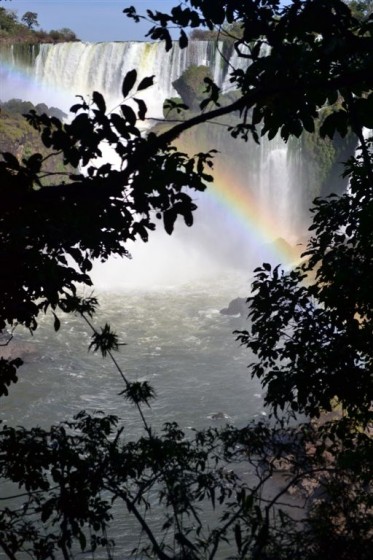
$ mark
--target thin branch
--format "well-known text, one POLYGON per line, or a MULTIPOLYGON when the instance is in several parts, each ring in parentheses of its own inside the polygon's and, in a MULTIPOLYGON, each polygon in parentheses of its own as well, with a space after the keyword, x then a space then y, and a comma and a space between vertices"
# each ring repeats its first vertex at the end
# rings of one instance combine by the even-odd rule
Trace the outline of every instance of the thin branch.
MULTIPOLYGON (((28 492, 16 495, 8 496, 4 497, 0 497, 0 501, 5 501, 22 497, 31 496, 36 494, 45 493, 45 490, 39 489, 41 490, 35 490, 33 491, 31 490, 28 492)), ((48 493, 54 490, 59 486, 55 486, 48 489, 48 493)))
POLYGON ((276 504, 278 500, 283 494, 287 492, 290 487, 294 485, 297 481, 302 479, 310 475, 311 475, 323 472, 335 472, 334 468, 323 467, 325 468, 312 469, 308 471, 300 473, 291 478, 288 484, 287 484, 276 494, 274 498, 270 500, 269 504, 265 508, 267 519, 269 516, 269 512, 272 507, 276 504))
POLYGON ((368 70, 364 69, 345 73, 341 76, 335 76, 326 81, 321 78, 315 78, 312 83, 304 83, 300 80, 284 86, 280 86, 276 85, 263 87, 258 86, 254 89, 250 90, 239 99, 226 106, 215 109, 207 113, 201 114, 181 123, 170 130, 165 132, 158 136, 157 143, 160 147, 167 145, 178 137, 183 132, 197 125, 207 121, 236 111, 240 111, 246 108, 250 108, 260 101, 263 105, 266 98, 281 97, 291 94, 301 93, 306 90, 309 92, 317 90, 321 87, 326 91, 338 89, 342 87, 346 87, 346 83, 350 87, 356 84, 366 83, 368 70))
MULTIPOLYGON (((237 511, 232 517, 220 530, 216 531, 215 542, 212 550, 209 556, 209 560, 213 560, 218 548, 221 537, 232 524, 239 517, 242 512, 242 506, 237 511)), ((251 496, 256 495, 258 491, 272 476, 272 471, 269 474, 259 481, 258 485, 251 491, 251 496)))
POLYGON ((17 558, 10 549, 5 542, 1 539, 0 540, 0 546, 4 551, 6 555, 11 559, 9 560, 17 560, 17 558))
POLYGON ((13 338, 13 334, 12 332, 9 336, 9 340, 8 338, 7 342, 3 343, 0 343, 1 348, 2 347, 6 347, 10 342, 13 338))
POLYGON ((61 150, 57 150, 59 151, 53 152, 45 156, 42 160, 43 163, 50 158, 53 157, 57 156, 62 154, 64 152, 61 150))
MULTIPOLYGON (((112 352, 108 349, 108 354, 110 357, 121 377, 127 388, 130 386, 130 383, 125 376, 122 369, 119 365, 112 352)), ((147 422, 139 402, 135 402, 135 403, 146 431, 151 438, 152 436, 151 429, 147 422)), ((89 320, 84 313, 80 313, 80 314, 95 334, 98 334, 97 330, 89 320)))
POLYGON ((121 497, 126 504, 129 511, 134 514, 140 525, 147 536, 152 545, 155 552, 160 560, 172 560, 161 548, 158 543, 150 527, 133 502, 128 498, 124 492, 116 490, 118 491, 116 493, 118 497, 121 497))

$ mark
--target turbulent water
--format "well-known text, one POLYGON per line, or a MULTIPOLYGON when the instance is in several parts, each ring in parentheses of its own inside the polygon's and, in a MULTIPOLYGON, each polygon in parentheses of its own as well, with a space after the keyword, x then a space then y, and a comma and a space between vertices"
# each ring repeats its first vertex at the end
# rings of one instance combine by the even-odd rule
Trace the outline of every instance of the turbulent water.
MULTIPOLYGON (((150 421, 160 427, 166 421, 176 420, 184 428, 200 428, 212 423, 212 414, 223 412, 229 421, 239 425, 258 415, 264 414, 258 383, 251 381, 246 368, 249 358, 248 353, 236 343, 232 331, 245 326, 245 318, 222 316, 218 310, 226 306, 233 285, 225 285, 220 282, 219 291, 216 285, 210 293, 208 286, 194 284, 183 288, 149 292, 125 292, 100 294, 101 307, 95 322, 98 327, 108 321, 124 343, 117 357, 126 375, 132 380, 148 380, 154 387, 157 397, 149 413, 150 421)), ((61 329, 56 335, 51 332, 53 318, 46 315, 32 338, 17 334, 15 343, 24 355, 25 364, 20 371, 20 381, 12 388, 8 397, 2 400, 1 417, 12 424, 39 425, 45 426, 68 417, 84 408, 91 411, 98 409, 121 416, 133 431, 138 423, 138 414, 117 395, 123 388, 121 379, 110 360, 87 351, 90 335, 87 325, 79 318, 63 317, 61 329)))
MULTIPOLYGON (((246 366, 250 360, 248 353, 235 342, 232 330, 246 326, 244 318, 223 316, 218 312, 229 300, 233 286, 231 282, 216 284, 213 290, 204 285, 148 292, 125 292, 101 294, 101 308, 94 324, 102 325, 108 320, 125 345, 116 356, 127 377, 132 380, 148 380, 155 390, 157 395, 150 409, 145 410, 146 417, 154 429, 160 429, 164 422, 176 420, 188 436, 192 429, 229 423, 241 427, 251 419, 265 416, 259 384, 250 379, 246 366), (216 413, 222 413, 225 419, 213 419, 216 413)), ((83 408, 89 411, 100 410, 122 417, 125 428, 125 436, 130 440, 141 434, 142 428, 138 412, 118 395, 123 389, 123 382, 110 360, 87 352, 90 334, 85 323, 77 318, 62 317, 61 330, 56 334, 52 333, 53 318, 48 316, 43 319, 32 340, 28 336, 24 351, 25 365, 20 369, 20 381, 11 388, 10 395, 2 399, 1 418, 11 425, 40 426, 47 427, 52 423, 69 418, 83 408)), ((117 545, 115 557, 125 557, 138 543, 138 528, 134 520, 118 505, 109 535, 115 538, 117 545)), ((155 503, 155 510, 152 514, 152 522, 156 528, 162 521, 155 503)), ((1 495, 15 494, 13 490, 0 485, 1 495)), ((16 344, 22 349, 22 337, 16 336, 16 344)))

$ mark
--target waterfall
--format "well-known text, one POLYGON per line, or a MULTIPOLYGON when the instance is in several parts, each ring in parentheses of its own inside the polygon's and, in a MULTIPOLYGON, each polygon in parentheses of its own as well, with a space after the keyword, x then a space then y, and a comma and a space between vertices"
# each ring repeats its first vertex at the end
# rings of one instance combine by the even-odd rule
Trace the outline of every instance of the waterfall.
POLYGON ((41 45, 39 55, 35 58, 34 69, 35 78, 38 82, 60 90, 81 95, 90 95, 94 89, 101 92, 106 97, 108 108, 113 109, 121 102, 121 84, 124 76, 129 70, 136 69, 140 80, 146 76, 155 75, 155 84, 151 91, 143 94, 148 106, 148 116, 161 119, 164 99, 178 95, 172 84, 190 65, 208 65, 216 82, 222 83, 224 76, 224 67, 213 43, 205 41, 193 41, 189 49, 180 49, 176 44, 171 52, 167 53, 162 44, 141 42, 78 43, 64 43, 53 45, 41 45))
MULTIPOLYGON (((142 247, 139 241, 133 249, 135 259, 125 267, 133 276, 135 284, 141 283, 145 271, 152 267, 156 284, 164 275, 172 282, 179 282, 203 273, 217 275, 224 268, 241 268, 247 272, 264 259, 278 263, 287 258, 284 251, 270 245, 279 236, 294 244, 299 231, 294 226, 301 207, 301 194, 299 186, 292 178, 292 165, 288 155, 287 145, 277 138, 270 142, 264 140, 259 147, 252 141, 246 142, 232 139, 223 127, 205 125, 184 135, 180 140, 180 147, 192 153, 215 148, 222 153, 216 157, 215 184, 207 189, 207 193, 195 195, 197 205, 196 224, 190 229, 179 223, 171 240, 162 232, 157 232, 147 247, 142 247)), ((17 97, 60 107, 65 111, 76 102, 75 95, 89 96, 95 89, 104 95, 108 109, 113 111, 121 102, 121 85, 126 72, 136 68, 139 81, 147 76, 155 75, 154 87, 135 95, 144 99, 148 108, 147 117, 157 119, 162 118, 162 108, 164 99, 178 95, 172 84, 190 65, 206 65, 217 84, 227 91, 232 87, 229 81, 230 68, 242 63, 233 52, 230 62, 221 57, 222 45, 206 41, 191 41, 188 49, 180 49, 176 43, 171 52, 166 52, 163 44, 141 42, 75 43, 47 44, 21 51, 11 47, 2 47, 0 51, 0 74, 6 83, 0 96, 17 97), (15 81, 16 76, 23 76, 23 83, 15 81), (9 93, 13 82, 13 96, 9 93)), ((117 277, 119 283, 123 277, 120 263, 112 261, 112 278, 117 277)))

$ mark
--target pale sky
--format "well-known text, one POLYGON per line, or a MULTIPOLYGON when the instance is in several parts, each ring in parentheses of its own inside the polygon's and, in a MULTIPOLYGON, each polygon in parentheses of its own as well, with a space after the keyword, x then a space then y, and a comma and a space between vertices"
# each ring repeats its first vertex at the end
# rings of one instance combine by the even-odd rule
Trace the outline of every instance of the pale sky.
POLYGON ((136 24, 122 13, 123 9, 132 5, 137 9, 138 13, 144 13, 149 9, 168 12, 170 7, 180 4, 180 0, 54 0, 3 0, 0 5, 17 12, 19 20, 26 11, 36 12, 41 29, 48 31, 65 27, 72 29, 82 41, 105 41, 146 40, 145 34, 151 25, 136 24))

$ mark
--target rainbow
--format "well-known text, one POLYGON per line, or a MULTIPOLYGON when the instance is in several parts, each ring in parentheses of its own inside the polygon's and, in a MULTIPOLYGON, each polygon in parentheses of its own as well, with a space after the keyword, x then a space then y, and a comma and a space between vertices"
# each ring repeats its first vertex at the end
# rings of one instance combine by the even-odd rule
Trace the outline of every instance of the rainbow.
POLYGON ((44 103, 50 106, 57 106, 67 112, 69 108, 75 101, 75 95, 66 89, 57 88, 39 81, 29 69, 5 60, 1 60, 0 69, 0 100, 3 101, 13 98, 20 98, 24 100, 31 101, 33 104, 44 103))
POLYGON ((299 260, 300 255, 305 246, 292 245, 286 240, 274 215, 269 209, 265 209, 255 198, 250 190, 246 189, 216 166, 213 173, 214 182, 208 185, 206 190, 203 194, 222 210, 228 213, 229 218, 242 233, 243 242, 249 239, 251 244, 257 248, 258 253, 264 253, 274 265, 281 264, 285 265, 299 260))
POLYGON ((3 97, 14 97, 18 95, 18 97, 23 96, 24 91, 29 89, 34 80, 26 71, 7 62, 3 61, 2 60, 0 68, 0 81, 1 85, 0 94, 0 99, 4 101, 3 97))

